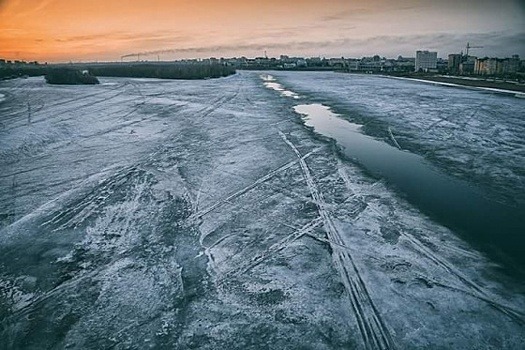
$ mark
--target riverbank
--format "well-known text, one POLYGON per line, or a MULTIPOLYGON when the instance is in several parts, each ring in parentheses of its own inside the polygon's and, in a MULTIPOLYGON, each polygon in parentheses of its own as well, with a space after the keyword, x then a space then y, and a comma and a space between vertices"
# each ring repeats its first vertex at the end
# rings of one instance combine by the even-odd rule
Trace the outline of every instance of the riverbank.
POLYGON ((444 84, 449 84, 462 86, 479 88, 488 89, 494 89, 495 91, 506 92, 516 92, 525 93, 525 85, 516 83, 482 79, 474 78, 457 77, 439 76, 390 76, 389 77, 409 79, 423 81, 427 81, 439 83, 444 84))
POLYGON ((235 68, 218 64, 211 64, 168 62, 155 63, 151 62, 139 62, 137 63, 96 63, 74 64, 66 64, 23 66, 10 66, 0 67, 0 80, 6 80, 15 79, 20 77, 47 76, 52 76, 50 81, 57 81, 61 83, 78 84, 81 80, 94 82, 91 78, 86 80, 84 76, 80 75, 80 71, 88 71, 90 75, 100 77, 143 78, 175 79, 178 80, 191 80, 208 79, 224 77, 232 75, 236 73, 235 68), (70 73, 75 71, 79 73, 77 75, 70 73))
MULTIPOLYGON (((524 103, 521 98, 508 98, 509 93, 479 93, 477 88, 464 87, 444 88, 438 83, 401 77, 356 74, 352 75, 312 73, 299 74, 274 72, 275 81, 290 91, 332 108, 334 112, 347 117, 349 121, 361 125, 363 133, 391 144, 393 149, 382 147, 367 139, 357 145, 358 138, 347 136, 352 133, 338 124, 328 131, 336 133, 348 159, 353 159, 404 193, 407 199, 428 215, 449 227, 453 227, 473 244, 483 249, 497 260, 508 261, 498 252, 508 251, 525 265, 518 250, 520 237, 511 219, 504 218, 516 208, 523 208, 525 197, 519 195, 523 160, 518 151, 523 125, 520 112, 524 103), (468 182, 467 191, 475 188, 500 210, 488 209, 487 199, 472 193, 467 196, 452 188, 468 182), (426 168, 429 162, 443 174, 452 174, 458 181, 435 175, 436 171, 426 168), (405 152, 395 152, 396 147, 424 157, 426 161, 407 156, 405 152), (508 233, 510 238, 504 240, 500 235, 496 241, 490 232, 508 233), (447 211, 456 205, 460 205, 462 200, 466 209, 447 211), (474 212, 480 213, 478 218, 466 218, 474 212), (425 168, 424 174, 414 174, 416 169, 425 168), (378 156, 382 151, 389 152, 387 156, 378 156), (502 225, 508 224, 515 228, 505 229, 502 225), (501 244, 506 248, 492 249, 501 244), (504 207, 499 207, 499 202, 505 203, 504 207), (467 200, 468 196, 479 200, 467 200), (426 196, 435 197, 427 200, 426 196), (440 203, 440 208, 433 207, 440 203), (501 214, 500 219, 494 217, 501 214)), ((505 263, 511 271, 518 263, 505 263)), ((511 96, 525 94, 517 92, 510 92, 511 96)), ((323 118, 323 127, 327 126, 327 118, 323 118)))

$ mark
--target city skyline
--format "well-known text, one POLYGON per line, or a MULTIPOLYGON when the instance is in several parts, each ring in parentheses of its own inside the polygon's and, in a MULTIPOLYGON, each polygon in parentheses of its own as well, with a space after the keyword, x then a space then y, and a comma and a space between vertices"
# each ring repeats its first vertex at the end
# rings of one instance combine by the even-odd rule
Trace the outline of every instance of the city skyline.
POLYGON ((479 56, 525 56, 525 6, 518 1, 506 0, 497 3, 489 1, 417 1, 413 0, 329 1, 304 0, 282 3, 272 0, 262 4, 237 0, 223 1, 204 1, 133 0, 125 2, 93 0, 88 3, 76 1, 52 0, 0 0, 0 57, 13 60, 33 60, 55 62, 80 61, 115 61, 126 55, 141 54, 144 59, 154 60, 158 58, 164 60, 213 57, 261 56, 266 52, 271 58, 283 54, 310 57, 314 56, 335 57, 359 57, 377 54, 388 57, 413 56, 418 49, 437 51, 439 56, 444 58, 450 53, 460 53, 467 41, 484 47, 470 53, 479 56))

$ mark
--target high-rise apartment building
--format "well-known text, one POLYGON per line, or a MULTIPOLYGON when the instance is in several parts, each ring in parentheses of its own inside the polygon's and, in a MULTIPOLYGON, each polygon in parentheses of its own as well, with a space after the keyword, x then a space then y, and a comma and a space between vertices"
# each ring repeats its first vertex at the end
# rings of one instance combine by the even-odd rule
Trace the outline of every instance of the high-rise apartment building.
POLYGON ((437 52, 433 52, 424 50, 426 51, 416 51, 415 70, 417 72, 421 70, 423 71, 436 70, 437 68, 437 52))
POLYGON ((449 54, 448 57, 448 72, 452 74, 457 74, 459 73, 460 65, 462 62, 463 55, 459 54, 449 54))

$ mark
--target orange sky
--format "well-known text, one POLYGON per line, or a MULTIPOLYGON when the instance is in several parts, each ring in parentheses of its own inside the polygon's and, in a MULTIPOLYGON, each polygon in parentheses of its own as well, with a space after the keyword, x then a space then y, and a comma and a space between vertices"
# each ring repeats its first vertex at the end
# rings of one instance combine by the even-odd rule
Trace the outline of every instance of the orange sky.
POLYGON ((259 56, 266 50, 271 57, 285 54, 315 56, 358 56, 377 53, 384 55, 412 54, 417 48, 435 49, 444 54, 460 50, 468 40, 485 46, 485 54, 494 55, 525 54, 524 30, 525 26, 525 10, 520 1, 502 0, 497 1, 481 0, 290 0, 22 0, 0 0, 0 57, 11 59, 37 60, 41 61, 118 60, 123 55, 141 52, 143 59, 174 59, 190 57, 259 56))

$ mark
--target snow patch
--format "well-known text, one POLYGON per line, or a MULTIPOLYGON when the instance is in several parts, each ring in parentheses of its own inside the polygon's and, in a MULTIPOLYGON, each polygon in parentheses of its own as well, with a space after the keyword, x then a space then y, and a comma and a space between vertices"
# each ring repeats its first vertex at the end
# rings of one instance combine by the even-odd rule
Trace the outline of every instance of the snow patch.
POLYGON ((281 84, 276 82, 273 76, 269 75, 265 75, 267 76, 261 76, 264 82, 265 87, 280 92, 281 95, 285 97, 290 97, 295 99, 299 99, 300 97, 298 94, 292 91, 285 89, 281 84))

